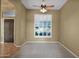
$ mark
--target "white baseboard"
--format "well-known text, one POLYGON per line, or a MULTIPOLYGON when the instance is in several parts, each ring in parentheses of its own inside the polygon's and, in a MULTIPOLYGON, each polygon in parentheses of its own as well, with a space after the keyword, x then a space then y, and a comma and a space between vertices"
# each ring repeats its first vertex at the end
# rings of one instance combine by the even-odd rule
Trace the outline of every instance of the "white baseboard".
POLYGON ((0 42, 0 43, 4 44, 4 42, 0 42))
POLYGON ((28 43, 58 43, 58 41, 27 41, 21 45, 17 45, 15 44, 16 47, 22 47, 28 43))
POLYGON ((27 44, 28 43, 58 43, 58 41, 26 41, 24 44, 23 43, 21 47, 27 44))
POLYGON ((59 41, 28 41, 25 43, 57 43, 59 41))
POLYGON ((60 45, 64 47, 67 51, 71 53, 74 57, 79 58, 79 56, 78 56, 73 52, 69 49, 63 44, 60 42, 58 42, 60 45))
POLYGON ((19 48, 23 47, 20 45, 13 44, 17 47, 21 47, 19 48))

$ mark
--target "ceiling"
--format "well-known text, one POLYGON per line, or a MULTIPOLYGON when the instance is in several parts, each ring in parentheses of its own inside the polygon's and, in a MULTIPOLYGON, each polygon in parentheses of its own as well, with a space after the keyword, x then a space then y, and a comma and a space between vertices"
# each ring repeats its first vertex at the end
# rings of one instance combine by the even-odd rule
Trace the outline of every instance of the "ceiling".
MULTIPOLYGON (((22 4, 28 9, 40 9, 40 7, 34 7, 33 5, 37 5, 40 6, 42 4, 42 0, 21 0, 22 4)), ((45 0, 45 4, 48 5, 53 5, 55 6, 51 9, 57 10, 60 10, 63 6, 68 0, 45 0)))

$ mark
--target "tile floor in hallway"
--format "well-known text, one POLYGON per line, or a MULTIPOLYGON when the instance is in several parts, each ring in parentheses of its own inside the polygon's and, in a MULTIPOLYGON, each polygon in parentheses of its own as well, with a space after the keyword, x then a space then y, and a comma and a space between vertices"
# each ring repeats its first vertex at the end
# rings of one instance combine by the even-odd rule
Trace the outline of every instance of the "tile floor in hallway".
POLYGON ((23 46, 17 55, 13 57, 20 58, 74 58, 74 56, 70 53, 58 43, 27 43, 27 44, 23 46))
POLYGON ((8 58, 12 56, 13 54, 14 56, 16 52, 17 53, 20 49, 21 48, 17 47, 12 43, 0 43, 0 58, 8 58))

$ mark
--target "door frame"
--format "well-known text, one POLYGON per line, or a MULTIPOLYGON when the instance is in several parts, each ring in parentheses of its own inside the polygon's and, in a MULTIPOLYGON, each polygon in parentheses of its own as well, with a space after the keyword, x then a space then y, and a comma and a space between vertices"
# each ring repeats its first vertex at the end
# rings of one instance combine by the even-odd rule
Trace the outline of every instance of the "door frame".
POLYGON ((7 19, 13 19, 14 21, 14 34, 13 32, 14 36, 14 42, 13 42, 15 45, 15 18, 13 17, 4 17, 3 19, 2 17, 1 24, 1 43, 5 43, 4 40, 4 20, 7 19))

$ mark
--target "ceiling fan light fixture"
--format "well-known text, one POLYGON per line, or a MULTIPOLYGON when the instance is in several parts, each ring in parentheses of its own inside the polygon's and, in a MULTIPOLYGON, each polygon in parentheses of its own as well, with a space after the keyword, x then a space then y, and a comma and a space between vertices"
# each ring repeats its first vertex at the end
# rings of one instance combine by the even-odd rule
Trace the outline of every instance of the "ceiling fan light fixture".
POLYGON ((47 12, 48 11, 44 8, 43 8, 39 11, 43 13, 47 12))

